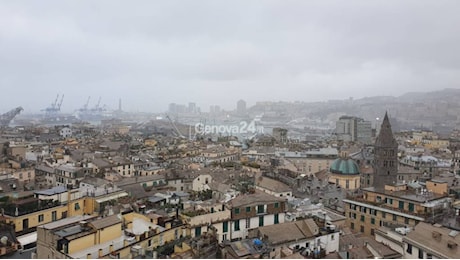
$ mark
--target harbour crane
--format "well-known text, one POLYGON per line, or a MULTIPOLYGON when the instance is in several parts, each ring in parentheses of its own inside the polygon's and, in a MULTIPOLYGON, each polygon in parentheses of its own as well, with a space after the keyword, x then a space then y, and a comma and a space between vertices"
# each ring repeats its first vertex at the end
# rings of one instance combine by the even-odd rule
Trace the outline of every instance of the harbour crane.
POLYGON ((169 121, 173 127, 176 133, 180 138, 185 138, 183 139, 187 138, 181 133, 176 125, 173 121, 169 116, 170 115, 166 114, 166 117, 169 121))
POLYGON ((53 115, 60 111, 61 106, 63 101, 64 96, 63 94, 60 101, 58 104, 59 98, 59 94, 58 94, 55 100, 51 105, 51 106, 44 109, 41 111, 45 111, 46 115, 53 115))
POLYGON ((0 116, 0 127, 7 127, 9 124, 13 119, 16 116, 22 111, 23 111, 23 109, 22 107, 18 107, 16 108, 11 110, 1 115, 0 116))

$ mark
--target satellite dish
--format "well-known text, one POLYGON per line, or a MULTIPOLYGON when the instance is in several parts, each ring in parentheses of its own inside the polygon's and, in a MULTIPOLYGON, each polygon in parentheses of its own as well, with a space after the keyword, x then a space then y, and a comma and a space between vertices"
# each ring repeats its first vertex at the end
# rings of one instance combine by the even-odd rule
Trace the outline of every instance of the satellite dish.
POLYGON ((3 236, 0 240, 1 244, 6 245, 7 245, 8 237, 7 236, 3 236))

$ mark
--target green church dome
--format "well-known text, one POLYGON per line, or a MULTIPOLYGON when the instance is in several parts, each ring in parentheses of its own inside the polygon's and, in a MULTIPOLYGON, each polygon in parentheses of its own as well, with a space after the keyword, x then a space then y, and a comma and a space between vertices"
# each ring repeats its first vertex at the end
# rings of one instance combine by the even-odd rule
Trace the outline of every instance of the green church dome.
POLYGON ((358 175, 359 173, 359 168, 357 164, 352 159, 348 158, 338 158, 332 162, 330 169, 330 172, 335 174, 350 175, 358 175))

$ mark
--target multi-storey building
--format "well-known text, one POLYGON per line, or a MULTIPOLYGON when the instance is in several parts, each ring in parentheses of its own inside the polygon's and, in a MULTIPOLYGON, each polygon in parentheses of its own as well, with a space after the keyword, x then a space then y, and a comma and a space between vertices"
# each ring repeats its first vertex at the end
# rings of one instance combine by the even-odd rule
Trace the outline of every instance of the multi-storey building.
POLYGON ((257 191, 255 193, 251 194, 240 195, 230 201, 227 206, 231 211, 231 218, 228 237, 229 240, 234 240, 247 238, 250 230, 259 227, 271 225, 280 223, 284 223, 285 217, 286 206, 285 204, 286 198, 272 196, 263 192, 257 191))
POLYGON ((182 218, 184 222, 187 229, 187 234, 193 237, 197 237, 209 231, 210 228, 213 227, 215 231, 216 237, 219 243, 230 239, 231 217, 231 211, 222 205, 219 207, 214 207, 209 210, 208 209, 204 210, 203 209, 196 211, 187 211, 182 214, 182 218))
POLYGON ((53 185, 62 186, 68 186, 76 188, 79 187, 79 182, 86 177, 84 176, 92 173, 92 169, 91 168, 87 168, 75 166, 70 164, 65 164, 57 167, 55 170, 54 182, 53 185))
POLYGON ((447 228, 437 224, 432 225, 427 223, 419 223, 415 228, 415 229, 402 238, 403 242, 404 258, 409 259, 437 259, 435 258, 444 259, 449 259, 458 258, 459 254, 458 247, 460 243, 460 238, 459 231, 447 228))
POLYGON ((258 228, 256 237, 260 238, 272 249, 270 254, 271 258, 281 258, 281 251, 285 248, 293 250, 300 250, 300 248, 305 248, 305 253, 311 256, 319 256, 323 256, 333 252, 339 252, 339 231, 334 228, 321 228, 316 224, 314 220, 310 218, 293 222, 288 222, 276 225, 267 226, 258 228))
POLYGON ((85 213, 83 209, 84 205, 84 198, 75 195, 75 191, 68 191, 67 198, 72 198, 62 202, 55 200, 41 200, 34 197, 34 194, 28 195, 27 194, 21 198, 17 198, 13 201, 4 203, 0 206, 3 208, 3 216, 6 223, 12 225, 17 235, 21 235, 35 231, 37 226, 72 216, 81 215, 85 213))
POLYGON ((301 152, 276 152, 275 155, 286 159, 293 163, 296 168, 298 172, 309 175, 324 170, 328 169, 332 163, 338 156, 338 152, 336 148, 329 148, 323 148, 301 152))
POLYGON ((355 142, 357 141, 366 144, 370 144, 372 137, 372 129, 370 121, 366 121, 361 118, 354 117, 350 116, 343 116, 336 122, 336 126, 335 133, 338 140, 345 141, 351 141, 355 142))
POLYGON ((343 200, 345 205, 346 223, 353 230, 370 235, 374 235, 375 230, 382 226, 402 225, 407 226, 414 226, 420 222, 430 220, 443 214, 444 210, 448 208, 451 202, 451 198, 445 193, 438 193, 430 192, 425 189, 420 189, 420 191, 409 189, 407 184, 387 185, 382 189, 372 187, 362 189, 363 195, 348 198, 343 200))
POLYGON ((179 221, 167 220, 157 216, 146 216, 134 212, 118 215, 113 215, 103 218, 99 218, 91 216, 78 216, 58 221, 40 226, 37 231, 37 258, 53 258, 57 259, 68 258, 109 258, 113 259, 124 258, 133 258, 147 255, 147 251, 153 252, 154 248, 161 246, 170 241, 179 239, 182 235, 182 225, 179 221))

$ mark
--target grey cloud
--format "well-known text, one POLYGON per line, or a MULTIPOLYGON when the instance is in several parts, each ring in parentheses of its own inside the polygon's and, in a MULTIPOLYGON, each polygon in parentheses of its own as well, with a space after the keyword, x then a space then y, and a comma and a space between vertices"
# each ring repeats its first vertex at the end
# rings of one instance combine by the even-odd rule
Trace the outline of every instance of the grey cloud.
POLYGON ((121 96, 126 109, 149 111, 164 111, 168 103, 195 101, 205 110, 214 103, 232 110, 240 98, 247 100, 250 105, 259 100, 315 101, 331 99, 380 95, 397 95, 416 90, 432 90, 448 87, 457 87, 459 76, 460 17, 456 13, 460 6, 459 1, 217 1, 42 1, 38 2, 4 1, 0 4, 0 87, 4 97, 0 103, 0 112, 21 104, 27 110, 38 110, 47 106, 59 92, 66 95, 63 107, 69 111, 80 107, 89 95, 103 97, 103 101, 114 108, 121 96))

